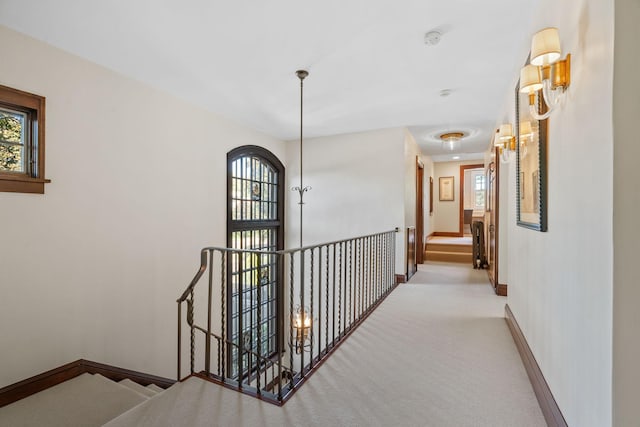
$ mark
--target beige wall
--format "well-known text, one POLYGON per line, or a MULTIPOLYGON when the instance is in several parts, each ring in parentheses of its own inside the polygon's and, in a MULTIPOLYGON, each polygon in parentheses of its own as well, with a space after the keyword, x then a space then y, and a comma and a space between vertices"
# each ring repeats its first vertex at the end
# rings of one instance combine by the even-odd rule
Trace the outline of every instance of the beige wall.
POLYGON ((52 179, 44 195, 0 193, 0 222, 3 226, 0 248, 0 312, 0 387, 80 358, 84 358, 166 377, 175 377, 176 327, 176 300, 198 269, 200 249, 206 245, 225 245, 226 191, 226 153, 232 148, 247 144, 262 145, 284 160, 285 144, 230 122, 135 81, 0 26, 0 83, 47 97, 47 178, 52 179))
MULTIPOLYGON (((404 188, 406 177, 405 171, 404 144, 405 135, 403 129, 397 128, 369 132, 305 139, 303 148, 304 162, 304 185, 313 188, 304 195, 303 244, 308 245, 400 228, 405 227, 405 211, 404 188)), ((297 196, 292 194, 286 217, 287 223, 287 240, 289 247, 299 247, 299 209, 297 196)), ((299 185, 299 141, 291 141, 287 143, 288 175, 288 188, 299 185)), ((398 273, 404 272, 404 233, 398 233, 396 267, 398 273)))
POLYGON ((472 164, 482 164, 483 160, 470 160, 472 161, 449 162, 440 162, 434 163, 434 199, 433 232, 459 232, 459 210, 461 201, 460 198, 460 166, 472 164), (454 176, 454 201, 439 201, 439 177, 454 176))
POLYGON ((640 115, 640 88, 637 71, 640 67, 640 50, 637 45, 640 40, 640 2, 631 0, 616 0, 615 5, 615 49, 613 103, 614 147, 613 190, 613 241, 614 247, 613 332, 613 425, 622 427, 640 424, 640 364, 640 334, 638 328, 640 324, 640 293, 638 265, 638 247, 640 240, 640 229, 638 223, 640 208, 640 192, 637 187, 640 180, 640 168, 636 160, 640 157, 640 145, 638 141, 637 122, 640 115))
MULTIPOLYGON (((508 233, 509 268, 508 275, 508 302, 516 317, 558 404, 570 426, 599 427, 611 425, 612 409, 612 340, 613 244, 612 226, 613 150, 612 106, 613 56, 613 3, 594 0, 567 2, 541 0, 539 12, 533 23, 532 32, 547 26, 559 27, 564 52, 572 54, 572 83, 564 106, 555 112, 549 120, 548 167, 548 232, 542 233, 516 226, 515 207, 515 161, 509 164, 508 180, 500 180, 507 187, 508 198, 501 200, 501 206, 509 205, 509 218, 500 230, 508 233)), ((513 106, 508 106, 503 114, 513 122, 513 106)), ((529 46, 523 44, 522 61, 527 57, 529 46)), ((512 90, 505 95, 513 100, 512 90)), ((514 75, 513 87, 518 78, 514 75)))

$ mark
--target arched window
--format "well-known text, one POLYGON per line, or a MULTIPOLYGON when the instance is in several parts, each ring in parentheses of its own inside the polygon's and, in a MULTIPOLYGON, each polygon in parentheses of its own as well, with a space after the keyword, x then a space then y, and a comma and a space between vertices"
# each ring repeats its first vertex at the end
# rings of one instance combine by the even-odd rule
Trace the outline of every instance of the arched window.
MULTIPOLYGON (((229 275, 227 295, 227 335, 234 344, 229 351, 229 369, 232 376, 249 374, 255 369, 258 362, 254 354, 269 357, 276 352, 282 329, 282 305, 280 288, 282 281, 282 267, 276 255, 234 254, 229 261, 229 275)), ((227 244, 228 248, 273 251, 284 249, 284 167, 277 157, 267 150, 256 146, 243 146, 228 152, 227 229, 227 244)))

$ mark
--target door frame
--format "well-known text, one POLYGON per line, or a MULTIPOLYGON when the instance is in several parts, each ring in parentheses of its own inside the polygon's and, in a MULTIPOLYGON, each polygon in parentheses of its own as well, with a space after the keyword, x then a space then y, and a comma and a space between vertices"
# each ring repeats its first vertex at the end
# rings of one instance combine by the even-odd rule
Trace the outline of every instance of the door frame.
MULTIPOLYGON (((495 148, 495 160, 489 166, 494 165, 493 176, 493 184, 489 181, 486 186, 492 185, 491 209, 488 213, 490 217, 487 226, 487 248, 489 253, 491 246, 491 239, 494 238, 494 251, 493 249, 494 262, 492 266, 490 263, 488 272, 489 278, 496 294, 502 296, 507 296, 507 284, 499 284, 499 251, 500 221, 499 217, 500 209, 500 199, 499 195, 500 185, 500 175, 501 171, 499 146, 495 148), (489 230, 493 225, 493 233, 489 230)), ((486 258, 490 261, 490 255, 486 258)))
MULTIPOLYGON (((484 172, 485 164, 474 164, 470 165, 460 165, 460 174, 459 207, 459 237, 464 237, 464 225, 463 221, 464 205, 464 196, 465 176, 464 172, 468 169, 482 169, 484 172)), ((486 190, 486 182, 485 184, 485 192, 486 190)))
POLYGON ((420 160, 419 156, 416 156, 416 219, 416 264, 422 264, 424 261, 424 163, 420 160))

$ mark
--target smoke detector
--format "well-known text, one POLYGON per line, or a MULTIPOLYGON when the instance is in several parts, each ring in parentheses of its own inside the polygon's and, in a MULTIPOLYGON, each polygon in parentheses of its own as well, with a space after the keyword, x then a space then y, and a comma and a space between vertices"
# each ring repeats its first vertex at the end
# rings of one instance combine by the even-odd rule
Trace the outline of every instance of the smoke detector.
POLYGON ((426 33, 424 37, 424 41, 426 45, 433 46, 437 45, 440 41, 442 36, 442 33, 434 30, 435 31, 430 31, 426 33))

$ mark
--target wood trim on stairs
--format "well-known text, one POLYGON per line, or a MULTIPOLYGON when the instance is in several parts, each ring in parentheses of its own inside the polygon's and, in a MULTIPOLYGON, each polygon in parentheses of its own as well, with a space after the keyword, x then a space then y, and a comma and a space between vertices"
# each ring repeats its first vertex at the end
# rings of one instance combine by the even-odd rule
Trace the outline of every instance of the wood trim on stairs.
POLYGON ((146 386, 150 384, 154 384, 165 389, 172 385, 177 381, 166 378, 117 367, 87 360, 82 360, 82 365, 87 373, 95 374, 99 374, 112 380, 117 382, 127 378, 141 385, 146 386))
POLYGON ((177 381, 173 380, 117 367, 81 359, 75 361, 7 386, 0 389, 0 407, 4 406, 64 382, 85 373, 100 374, 114 381, 118 381, 128 378, 135 382, 145 386, 152 383, 162 388, 168 388, 177 381))
POLYGON ((507 284, 498 284, 495 288, 495 293, 499 296, 506 296, 508 295, 507 291, 508 287, 507 284))
POLYGON ((546 421, 549 427, 568 427, 568 426, 557 404, 538 364, 508 304, 505 304, 505 319, 512 335, 521 357, 525 368, 546 421))
POLYGON ((463 233, 453 232, 434 232, 429 236, 442 237, 463 237, 463 233))

